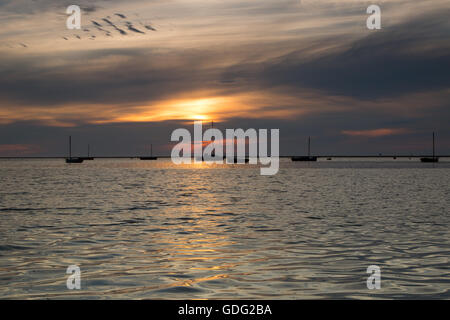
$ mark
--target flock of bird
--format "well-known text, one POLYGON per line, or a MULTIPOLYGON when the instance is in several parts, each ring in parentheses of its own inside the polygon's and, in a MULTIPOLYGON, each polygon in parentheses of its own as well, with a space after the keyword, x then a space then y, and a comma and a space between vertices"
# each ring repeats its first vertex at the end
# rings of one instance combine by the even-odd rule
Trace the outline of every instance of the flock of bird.
MULTIPOLYGON (((117 22, 110 16, 95 20, 91 20, 91 25, 82 29, 85 34, 83 37, 78 34, 74 34, 73 37, 80 40, 84 38, 91 40, 95 40, 99 35, 92 34, 96 31, 102 35, 108 37, 114 37, 114 33, 124 36, 135 33, 140 34, 144 34, 148 31, 157 31, 152 25, 139 22, 140 26, 136 27, 135 24, 127 19, 127 16, 121 13, 115 13, 114 16, 118 17, 119 21, 117 22)), ((63 36, 62 38, 65 40, 70 40, 70 36, 63 36)))
MULTIPOLYGON (((82 28, 78 34, 66 35, 62 36, 61 38, 67 41, 76 39, 80 40, 84 39, 95 40, 102 36, 108 37, 112 38, 117 35, 122 36, 128 36, 134 34, 146 34, 146 32, 154 32, 158 30, 150 24, 145 24, 141 22, 135 23, 130 21, 124 13, 114 13, 114 15, 92 20, 90 20, 90 24, 82 28)), ((24 48, 29 48, 26 43, 21 42, 15 45, 24 48)), ((12 48, 15 46, 8 45, 7 46, 12 48)))

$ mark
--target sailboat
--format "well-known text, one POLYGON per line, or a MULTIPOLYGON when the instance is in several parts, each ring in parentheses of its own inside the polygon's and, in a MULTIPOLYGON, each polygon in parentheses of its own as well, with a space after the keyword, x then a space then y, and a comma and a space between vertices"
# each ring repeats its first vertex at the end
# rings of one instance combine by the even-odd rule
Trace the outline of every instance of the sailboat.
POLYGON ((152 143, 150 146, 150 156, 146 156, 140 157, 140 160, 157 160, 157 157, 152 156, 152 143))
POLYGON ((310 137, 308 137, 308 156, 295 156, 291 157, 291 160, 294 161, 317 161, 317 157, 315 156, 311 156, 310 153, 310 137))
MULTIPOLYGON (((213 149, 211 153, 211 155, 203 155, 203 140, 202 143, 202 156, 200 157, 196 157, 196 160, 199 161, 205 162, 212 161, 214 160, 216 155, 215 154, 215 150, 213 149)), ((211 121, 211 129, 214 129, 214 123, 215 122, 211 121)), ((212 141, 209 142, 212 143, 212 141)))
POLYGON ((90 156, 90 146, 88 143, 87 157, 82 157, 83 160, 94 160, 94 158, 90 156))
POLYGON ((81 163, 83 162, 83 158, 77 157, 72 157, 71 154, 71 136, 69 136, 69 156, 70 157, 66 158, 66 163, 81 163))
MULTIPOLYGON (((228 161, 226 162, 228 163, 232 163, 236 164, 249 163, 249 157, 239 158, 238 157, 236 154, 233 159, 228 159, 226 155, 223 155, 223 159, 228 161), (231 161, 232 160, 234 161, 231 161)), ((215 152, 213 149, 212 156, 213 157, 215 157, 215 152)), ((211 127, 212 129, 214 124, 212 120, 212 122, 211 127)))
POLYGON ((439 162, 439 157, 436 157, 435 154, 435 133, 433 132, 432 140, 433 148, 433 154, 431 158, 429 157, 424 157, 420 159, 422 161, 420 162, 429 163, 435 163, 439 162))
MULTIPOLYGON (((228 163, 234 163, 236 164, 249 163, 249 157, 239 158, 238 158, 236 154, 233 158, 230 157, 229 161, 226 162, 228 163), (237 160, 239 159, 240 161, 237 160)), ((215 150, 212 150, 211 154, 209 157, 207 154, 206 158, 203 154, 201 157, 202 158, 199 157, 195 158, 199 161, 202 160, 200 161, 206 162, 214 160, 219 160, 214 158, 216 157, 215 150)), ((214 127, 214 123, 215 122, 211 121, 211 129, 215 128, 214 127)), ((223 160, 224 160, 228 159, 226 154, 223 155, 223 160)), ((211 141, 210 141, 211 143, 213 142, 211 141)))

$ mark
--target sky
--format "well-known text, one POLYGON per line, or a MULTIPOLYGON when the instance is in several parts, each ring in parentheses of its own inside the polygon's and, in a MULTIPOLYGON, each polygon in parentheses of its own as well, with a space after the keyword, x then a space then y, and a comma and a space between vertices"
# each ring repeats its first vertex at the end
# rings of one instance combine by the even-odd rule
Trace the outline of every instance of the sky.
POLYGON ((156 0, 102 1, 0 0, 0 156, 63 156, 67 154, 67 138, 72 134, 74 154, 85 155, 89 143, 94 156, 121 156, 144 154, 151 143, 155 154, 168 156, 174 143, 170 142, 170 134, 177 128, 193 129, 192 120, 213 121, 218 129, 249 128, 280 129, 280 153, 284 155, 305 154, 308 135, 312 140, 312 153, 322 155, 426 154, 431 152, 431 132, 436 131, 438 154, 450 154, 450 4, 449 0, 415 1, 410 0, 372 1, 342 0, 156 0), (80 31, 66 28, 66 8, 73 3, 82 7, 80 31), (381 7, 381 30, 370 30, 366 27, 367 7, 375 3, 381 7))

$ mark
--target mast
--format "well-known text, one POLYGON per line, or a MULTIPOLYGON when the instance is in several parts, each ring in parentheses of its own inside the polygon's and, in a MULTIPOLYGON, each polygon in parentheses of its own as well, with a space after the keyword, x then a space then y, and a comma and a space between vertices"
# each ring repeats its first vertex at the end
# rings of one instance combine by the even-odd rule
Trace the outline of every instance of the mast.
MULTIPOLYGON (((214 159, 215 155, 215 150, 214 148, 211 154, 211 158, 212 156, 214 159)), ((212 119, 211 124, 211 129, 215 128, 214 127, 214 123, 212 119)), ((212 141, 211 142, 212 144, 212 141)))
POLYGON ((310 137, 308 137, 308 158, 310 155, 310 137))
POLYGON ((433 160, 435 157, 435 134, 433 131, 433 160))

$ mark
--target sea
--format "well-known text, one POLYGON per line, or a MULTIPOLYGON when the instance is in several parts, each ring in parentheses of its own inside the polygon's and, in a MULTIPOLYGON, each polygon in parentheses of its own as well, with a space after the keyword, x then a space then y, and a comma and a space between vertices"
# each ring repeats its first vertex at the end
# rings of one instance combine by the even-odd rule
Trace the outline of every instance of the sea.
POLYGON ((229 165, 197 164, 177 166, 168 159, 141 161, 137 159, 97 159, 79 164, 66 164, 63 159, 0 159, 0 299, 349 299, 450 299, 450 158, 441 158, 440 163, 422 163, 416 158, 338 158, 329 160, 320 158, 318 162, 295 162, 281 158, 279 173, 272 176, 261 176, 259 165, 243 164, 229 165), (374 282, 373 266, 377 267, 378 288, 368 285, 374 282), (79 289, 73 287, 76 274, 79 280, 79 289), (80 271, 72 274, 74 265, 80 271))

